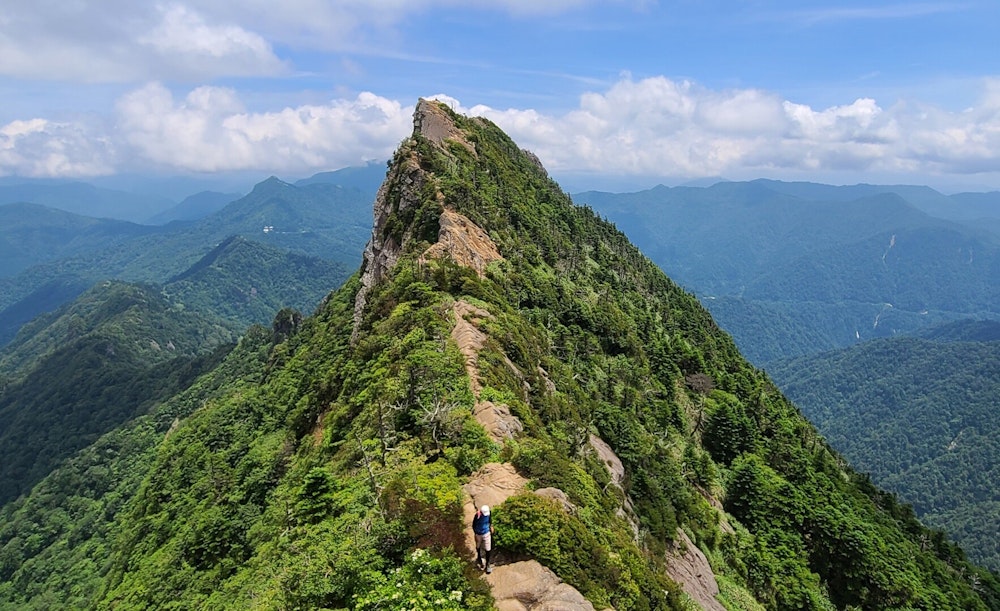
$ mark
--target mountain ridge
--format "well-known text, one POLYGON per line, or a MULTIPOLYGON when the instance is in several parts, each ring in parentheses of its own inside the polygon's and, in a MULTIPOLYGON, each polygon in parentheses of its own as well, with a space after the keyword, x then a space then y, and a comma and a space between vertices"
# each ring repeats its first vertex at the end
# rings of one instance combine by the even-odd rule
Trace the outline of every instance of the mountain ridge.
POLYGON ((360 270, 307 318, 281 313, 245 360, 263 364, 261 376, 222 391, 170 428, 127 506, 116 515, 107 554, 94 562, 103 576, 96 608, 219 608, 488 609, 540 598, 509 586, 517 576, 549 576, 543 591, 574 599, 576 608, 683 609, 698 595, 706 608, 751 609, 941 608, 986 609, 1000 605, 1000 586, 992 575, 966 563, 960 549, 927 533, 906 509, 847 467, 764 375, 749 364, 694 297, 683 291, 609 223, 571 202, 535 159, 487 119, 461 117, 439 102, 418 102, 413 135, 399 145, 380 193, 370 243, 360 270), (494 505, 496 570, 485 576, 474 568, 468 542, 467 510, 487 499, 494 505), (702 567, 699 589, 681 565, 702 567))

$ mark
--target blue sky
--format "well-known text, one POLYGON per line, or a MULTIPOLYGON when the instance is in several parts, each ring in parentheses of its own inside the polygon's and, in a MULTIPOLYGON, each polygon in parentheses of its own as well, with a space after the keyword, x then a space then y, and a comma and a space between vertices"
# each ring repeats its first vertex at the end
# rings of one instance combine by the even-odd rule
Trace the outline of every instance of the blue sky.
POLYGON ((945 2, 781 2, 770 0, 589 1, 585 0, 283 0, 183 0, 158 3, 129 0, 80 0, 74 3, 5 0, 0 18, 0 175, 82 177, 134 173, 213 175, 240 172, 297 176, 385 158, 409 131, 412 107, 418 97, 442 96, 459 112, 488 116, 539 157, 556 177, 580 188, 607 183, 640 187, 712 176, 853 182, 910 182, 949 188, 1000 188, 1000 56, 996 43, 1000 4, 992 0, 945 2))

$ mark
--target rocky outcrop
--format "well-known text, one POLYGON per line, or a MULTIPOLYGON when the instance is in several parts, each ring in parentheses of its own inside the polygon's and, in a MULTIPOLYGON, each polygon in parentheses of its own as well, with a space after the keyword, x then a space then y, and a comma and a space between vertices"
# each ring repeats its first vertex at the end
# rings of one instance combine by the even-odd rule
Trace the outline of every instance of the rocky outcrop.
MULTIPOLYGON (((534 560, 507 562, 502 560, 495 564, 493 572, 485 577, 491 588, 497 608, 501 611, 590 611, 595 608, 578 590, 563 581, 549 569, 534 560)), ((497 506, 510 497, 525 491, 528 480, 518 474, 510 463, 489 463, 473 474, 463 488, 466 495, 466 502, 463 509, 466 524, 470 524, 477 508, 483 505, 497 506)), ((562 499, 573 508, 562 491, 553 488, 540 490, 535 493, 548 498, 562 499)), ((470 554, 476 553, 471 529, 467 529, 466 542, 470 554)))
POLYGON ((676 540, 669 552, 667 558, 667 574, 673 581, 677 582, 688 596, 692 599, 705 611, 726 611, 725 607, 715 598, 719 592, 718 584, 706 557, 702 552, 691 540, 684 531, 678 529, 676 540))
MULTIPOLYGON (((388 274, 398 261, 403 247, 412 235, 412 227, 395 227, 389 222, 393 215, 399 216, 411 207, 418 206, 428 192, 435 193, 441 208, 438 241, 421 256, 423 260, 448 257, 460 265, 471 267, 481 276, 489 263, 503 259, 495 244, 485 231, 463 215, 449 208, 441 191, 437 189, 434 177, 421 168, 411 140, 401 146, 377 194, 373 209, 374 220, 371 238, 364 249, 361 273, 361 287, 356 297, 354 316, 354 339, 357 334, 369 293, 388 274)), ((420 99, 414 113, 414 136, 421 136, 438 147, 448 156, 446 141, 458 142, 475 156, 475 148, 457 127, 446 109, 439 103, 420 99)))
POLYGON ((461 214, 445 209, 439 217, 439 230, 438 241, 422 254, 422 260, 448 257, 458 264, 473 269, 481 278, 490 262, 503 260, 495 244, 485 231, 461 214))
POLYGON ((534 560, 528 560, 501 566, 485 578, 491 587, 497 608, 501 611, 593 611, 594 607, 579 591, 564 582, 549 569, 534 560))
POLYGON ((589 443, 596 453, 598 457, 607 468, 613 484, 622 490, 625 474, 625 469, 623 463, 610 446, 601 438, 591 434, 589 438, 589 443))
POLYGON ((394 235, 388 228, 390 217, 418 204, 420 194, 429 178, 421 169, 415 155, 411 154, 392 165, 385 180, 378 190, 373 211, 374 219, 371 237, 364 250, 361 271, 361 286, 355 300, 354 322, 354 338, 357 333, 369 292, 385 277, 396 264, 402 252, 402 247, 408 236, 408 229, 401 235, 394 235))
POLYGON ((558 488, 552 487, 545 487, 534 491, 534 495, 553 501, 561 507, 566 513, 576 513, 577 507, 570 501, 568 496, 565 492, 558 488))
POLYGON ((439 102, 432 101, 421 98, 418 101, 413 118, 414 133, 422 136, 431 142, 439 146, 444 146, 447 139, 463 145, 475 155, 475 148, 468 140, 464 132, 457 127, 445 107, 439 102))

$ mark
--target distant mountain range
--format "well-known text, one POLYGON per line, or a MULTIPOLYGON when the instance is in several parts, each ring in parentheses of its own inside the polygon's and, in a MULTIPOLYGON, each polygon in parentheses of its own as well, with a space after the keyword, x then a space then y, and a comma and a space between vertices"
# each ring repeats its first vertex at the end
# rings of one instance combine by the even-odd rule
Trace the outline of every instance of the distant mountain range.
MULTIPOLYGON (((175 220, 161 227, 89 218, 33 204, 11 204, 0 206, 0 329, 0 345, 9 340, 23 323, 68 301, 94 283, 109 278, 145 282, 164 283, 183 274, 236 235, 271 251, 257 273, 238 263, 246 274, 229 274, 228 279, 242 286, 231 290, 253 296, 255 306, 234 308, 230 299, 218 315, 233 316, 240 325, 269 319, 269 309, 283 305, 309 309, 346 277, 349 268, 357 264, 370 231, 370 210, 375 191, 339 184, 340 171, 315 176, 298 186, 272 178, 257 185, 250 193, 192 221, 175 220), (300 268, 310 266, 309 279, 278 283, 282 269, 300 268), (277 253, 289 258, 284 265, 276 261, 277 253), (315 259, 306 265, 304 257, 315 259)), ((372 167, 344 170, 345 183, 371 187, 372 176, 385 168, 372 167)), ((199 198, 217 206, 229 196, 203 194, 199 198)), ((172 216, 184 216, 183 210, 174 210, 172 216)), ((257 247, 244 243, 243 252, 257 247)), ((230 289, 216 288, 220 296, 230 289)), ((212 300, 200 299, 203 306, 212 300)))
POLYGON ((775 359, 851 345, 865 339, 883 337, 969 316, 992 318, 1000 314, 1000 238, 990 223, 966 224, 962 219, 988 213, 1000 220, 1000 199, 986 193, 976 204, 968 194, 951 198, 925 187, 860 185, 849 187, 758 180, 750 182, 722 182, 707 188, 661 187, 636 193, 616 194, 590 192, 574 195, 576 203, 589 205, 625 231, 653 261, 684 286, 697 293, 750 358, 762 364, 775 359))

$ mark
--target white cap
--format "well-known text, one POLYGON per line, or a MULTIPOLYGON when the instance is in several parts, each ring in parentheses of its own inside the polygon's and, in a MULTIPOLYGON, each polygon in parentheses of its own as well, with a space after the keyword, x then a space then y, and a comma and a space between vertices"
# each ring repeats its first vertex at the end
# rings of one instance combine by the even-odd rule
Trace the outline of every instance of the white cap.
POLYGON ((490 515, 490 507, 487 505, 483 505, 480 510, 483 515, 488 516, 490 515))

